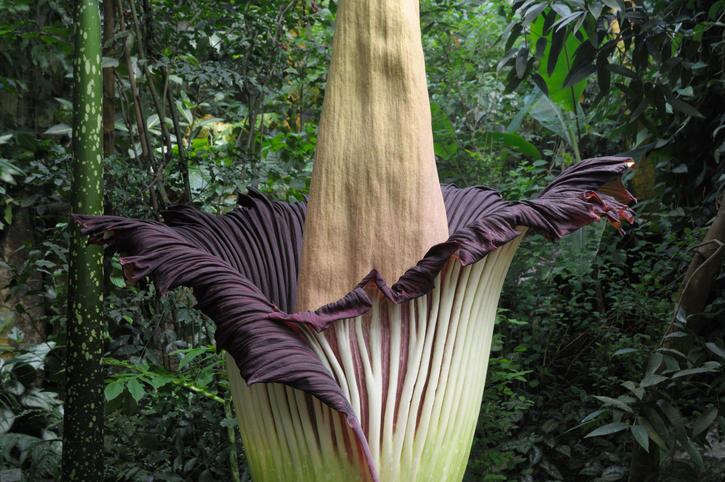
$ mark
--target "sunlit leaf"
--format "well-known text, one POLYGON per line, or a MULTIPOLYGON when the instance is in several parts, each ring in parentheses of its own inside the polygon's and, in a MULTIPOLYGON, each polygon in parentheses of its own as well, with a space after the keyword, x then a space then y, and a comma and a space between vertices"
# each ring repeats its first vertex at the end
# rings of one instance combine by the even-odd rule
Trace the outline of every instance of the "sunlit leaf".
POLYGON ((70 135, 72 132, 72 128, 66 124, 62 123, 51 127, 46 130, 43 134, 50 135, 66 135, 64 134, 70 135))
POLYGON ((574 83, 568 87, 564 87, 564 83, 571 69, 575 52, 580 44, 588 39, 584 31, 580 30, 583 40, 579 40, 566 29, 554 29, 545 35, 544 30, 545 19, 541 16, 531 24, 531 34, 533 39, 546 38, 548 47, 540 59, 540 67, 536 70, 546 83, 548 88, 548 94, 552 101, 568 111, 575 111, 586 84, 586 79, 574 83))
POLYGON ((142 399, 145 393, 143 386, 139 382, 137 378, 131 378, 127 383, 127 387, 131 395, 137 403, 142 399))
POLYGON ((124 382, 121 380, 117 380, 110 383, 106 386, 104 391, 106 400, 110 401, 114 399, 120 395, 124 390, 124 382))

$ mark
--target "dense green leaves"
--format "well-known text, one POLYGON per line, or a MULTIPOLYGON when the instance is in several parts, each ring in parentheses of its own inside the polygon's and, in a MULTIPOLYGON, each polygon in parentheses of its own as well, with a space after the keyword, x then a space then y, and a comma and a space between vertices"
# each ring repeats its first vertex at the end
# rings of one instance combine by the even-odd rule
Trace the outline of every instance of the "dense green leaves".
MULTIPOLYGON (((672 441, 681 439, 683 423, 690 450, 701 451, 707 428, 692 437, 695 422, 700 430, 721 397, 720 372, 702 368, 707 361, 725 362, 722 341, 712 332, 702 339, 678 335, 662 343, 692 343, 706 354, 657 350, 670 321, 679 280, 720 200, 725 142, 721 111, 722 1, 700 10, 700 2, 515 2, 520 16, 505 2, 451 2, 423 0, 421 11, 438 166, 442 180, 465 186, 484 183, 502 190, 508 199, 524 199, 574 159, 572 143, 577 143, 584 157, 632 151, 641 168, 628 187, 651 181, 652 199, 638 208, 650 212, 623 239, 605 232, 598 240, 592 232, 568 248, 530 237, 524 241, 502 298, 502 311, 467 480, 551 479, 545 460, 570 480, 599 477, 627 466, 632 445, 661 451, 637 417, 650 418, 642 409, 651 393, 666 393, 668 406, 653 404, 672 441), (567 38, 577 40, 569 58, 579 77, 591 70, 576 111, 557 110, 545 99, 551 46, 563 60, 567 38), (631 429, 584 439, 585 435, 609 423, 627 423, 631 429), (604 404, 593 395, 618 400, 636 413, 604 404), (545 35, 535 40, 530 29, 543 17, 545 35), (586 34, 586 43, 572 36, 574 31, 586 34), (574 253, 569 263, 561 253, 574 253)), ((124 0, 126 31, 117 30, 113 53, 103 53, 106 65, 117 65, 116 154, 105 162, 105 207, 112 214, 155 219, 152 194, 160 198, 159 178, 171 203, 190 201, 208 212, 225 212, 235 205, 237 193, 254 184, 275 199, 301 199, 306 192, 324 86, 336 3, 300 1, 278 21, 283 2, 214 2, 135 2, 141 35, 135 34, 128 0, 124 0), (129 73, 136 72, 143 119, 167 122, 171 152, 159 122, 148 129, 157 170, 143 156, 129 73), (158 113, 148 87, 153 84, 167 112, 158 113), (184 186, 182 153, 188 164, 190 189, 184 186), (172 104, 180 129, 174 129, 172 104), (124 56, 129 48, 131 70, 124 56)), ((233 480, 229 454, 242 451, 240 438, 229 440, 222 401, 228 396, 211 343, 214 325, 194 313, 189 292, 157 299, 150 285, 125 288, 120 264, 108 258, 106 315, 109 337, 103 350, 121 365, 106 365, 106 393, 116 394, 108 403, 105 449, 109 480, 144 480, 149 477, 196 480, 233 480)), ((42 297, 43 314, 9 300, 1 319, 33 319, 49 341, 65 346, 67 218, 70 179, 67 129, 41 134, 56 125, 70 125, 70 12, 64 3, 21 0, 0 5, 0 96, 0 157, 0 213, 4 229, 21 226, 20 218, 33 219, 34 233, 25 235, 32 256, 25 263, 3 258, 0 270, 11 274, 12 292, 42 297)), ((54 407, 48 412, 2 404, 9 436, 0 440, 5 467, 57 468, 59 454, 42 440, 41 427, 60 435, 61 348, 46 356, 46 368, 4 370, 2 401, 25 397, 54 407), (21 380, 45 373, 42 390, 32 392, 21 380)), ((716 321, 724 304, 720 278, 711 294, 706 312, 716 321)))

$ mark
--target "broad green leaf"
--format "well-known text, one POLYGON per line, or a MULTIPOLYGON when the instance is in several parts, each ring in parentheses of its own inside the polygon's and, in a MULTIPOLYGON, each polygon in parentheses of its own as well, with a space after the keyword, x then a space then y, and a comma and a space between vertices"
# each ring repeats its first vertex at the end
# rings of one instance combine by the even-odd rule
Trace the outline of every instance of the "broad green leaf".
POLYGON ((106 386, 104 391, 105 395, 107 401, 111 401, 120 395, 124 390, 124 383, 121 379, 116 381, 112 382, 106 386))
POLYGON ((197 457, 192 457, 191 459, 187 460, 185 464, 184 465, 183 472, 187 472, 193 469, 194 466, 197 460, 197 457))
POLYGON ((602 4, 599 0, 595 2, 587 4, 587 7, 590 12, 596 21, 598 19, 601 14, 602 10, 602 4))
MULTIPOLYGON (((685 324, 687 323, 687 316, 683 307, 679 306, 676 314, 676 318, 680 323, 685 324)), ((683 172, 687 172, 687 168, 686 164, 682 164, 677 167, 683 166, 685 167, 684 171, 679 171, 679 172, 675 169, 678 169, 676 168, 671 171, 677 173, 683 172)))
POLYGON ((526 15, 522 24, 523 28, 527 28, 548 6, 545 2, 544 4, 540 4, 533 7, 525 13, 526 15))
MULTIPOLYGON (((667 425, 657 411, 651 407, 646 405, 644 408, 644 413, 646 414, 647 418, 652 426, 663 439, 669 442, 670 436, 669 429, 667 425)), ((672 445, 668 442, 668 446, 672 445)))
POLYGON ((570 15, 572 14, 571 10, 568 6, 563 3, 554 3, 551 7, 560 17, 565 18, 570 15))
POLYGON ((644 416, 638 416, 638 422, 641 426, 645 428, 650 439, 653 441, 665 451, 669 451, 669 448, 667 444, 660 434, 656 431, 648 419, 644 416))
POLYGON ((627 381, 622 383, 622 387, 623 386, 629 390, 640 400, 642 400, 645 394, 645 392, 643 388, 636 385, 635 384, 635 383, 631 381, 627 381))
POLYGON ((213 366, 208 366, 202 370, 197 378, 197 385, 201 387, 206 387, 212 382, 213 378, 213 366))
MULTIPOLYGON (((577 141, 574 133, 576 129, 576 117, 573 112, 565 111, 548 97, 541 97, 530 110, 530 115, 540 123, 544 127, 566 141, 577 155, 577 141)), ((576 109, 581 114, 581 108, 576 109)))
POLYGON ((220 423, 220 425, 226 428, 234 428, 238 426, 238 422, 237 418, 224 418, 220 423))
POLYGON ((13 425, 16 417, 12 410, 5 408, 0 408, 0 434, 4 434, 9 432, 13 425))
POLYGON ((535 72, 531 72, 531 78, 535 84, 541 91, 544 95, 548 96, 548 87, 546 83, 539 73, 535 72))
POLYGON ((2 384, 2 389, 7 392, 13 395, 18 396, 22 395, 25 391, 24 385, 16 380, 11 379, 6 381, 2 384))
POLYGON ((721 0, 712 4, 709 11, 708 12, 708 17, 712 20, 716 20, 718 16, 719 11, 725 6, 725 1, 721 0))
POLYGON ((150 384, 156 389, 160 388, 160 387, 165 385, 171 381, 171 379, 167 377, 159 375, 156 375, 150 378, 150 384))
POLYGON ((158 114, 151 114, 147 119, 147 128, 151 128, 155 126, 160 123, 158 114))
POLYGON ((189 363, 194 359, 206 351, 204 348, 199 348, 190 351, 184 355, 179 364, 179 369, 183 368, 183 367, 189 363))
POLYGON ((200 126, 209 124, 213 123, 224 122, 224 119, 216 117, 209 117, 211 118, 206 118, 196 123, 197 126, 200 126))
POLYGON ((564 87, 564 82, 572 68, 574 53, 581 43, 589 39, 583 29, 579 30, 582 37, 581 42, 567 29, 554 30, 544 35, 544 18, 541 16, 531 24, 531 36, 534 41, 546 37, 548 46, 540 59, 540 67, 536 70, 546 83, 550 99, 567 111, 575 111, 584 89, 587 77, 575 83, 570 87, 564 87))
POLYGON ((634 425, 631 427, 631 431, 634 438, 646 452, 649 452, 649 437, 647 431, 643 426, 639 425, 634 425))
POLYGON ((591 432, 585 436, 585 438, 607 435, 629 429, 630 425, 620 422, 615 422, 603 426, 591 432))
POLYGON ((692 437, 695 437, 699 434, 707 430, 716 418, 718 413, 717 408, 713 407, 709 407, 700 415, 693 426, 692 437))
MULTIPOLYGON (((570 14, 556 22, 554 25, 556 27, 556 31, 563 29, 565 26, 575 20, 579 19, 581 20, 585 14, 585 12, 575 12, 570 14)), ((577 22, 580 28, 582 25, 577 22)))
POLYGON ((616 11, 623 11, 625 10, 625 6, 623 0, 602 0, 605 5, 616 11))
POLYGON ((137 403, 141 400, 145 393, 143 386, 139 382, 137 378, 132 378, 128 381, 127 386, 131 395, 137 403))
POLYGON ((662 363, 663 359, 663 355, 659 352, 654 352, 650 357, 646 371, 646 375, 651 375, 655 373, 655 371, 659 368, 662 363))

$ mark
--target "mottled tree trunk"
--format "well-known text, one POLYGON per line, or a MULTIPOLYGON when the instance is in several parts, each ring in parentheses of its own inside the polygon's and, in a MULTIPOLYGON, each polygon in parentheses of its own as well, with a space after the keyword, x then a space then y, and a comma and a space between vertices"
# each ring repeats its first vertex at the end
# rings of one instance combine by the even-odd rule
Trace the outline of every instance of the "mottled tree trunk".
MULTIPOLYGON (((69 282, 67 336, 67 393, 65 406, 62 477, 64 481, 103 481, 103 373, 101 365, 103 333, 103 284, 102 251, 100 246, 86 246, 86 239, 80 235, 80 227, 75 223, 70 223, 71 235, 69 263, 69 282)), ((98 0, 77 0, 74 12, 75 39, 73 113, 73 151, 71 209, 73 213, 102 215, 102 97, 101 32, 98 0)))
POLYGON ((687 317, 687 329, 697 335, 701 335, 704 327, 702 318, 698 314, 705 309, 713 282, 721 270, 721 266, 725 258, 725 203, 722 203, 712 224, 708 230, 702 242, 696 249, 687 272, 683 281, 678 299, 678 304, 684 311, 687 317))

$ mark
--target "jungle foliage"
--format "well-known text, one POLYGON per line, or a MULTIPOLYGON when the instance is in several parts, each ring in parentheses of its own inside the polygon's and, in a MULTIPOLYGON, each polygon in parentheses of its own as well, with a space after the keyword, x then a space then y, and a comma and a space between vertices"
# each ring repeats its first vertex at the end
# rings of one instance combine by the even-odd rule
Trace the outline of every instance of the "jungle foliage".
MULTIPOLYGON (((627 184, 639 199, 638 219, 623 238, 600 222, 554 244, 532 234, 521 244, 501 300, 498 324, 480 418, 465 480, 626 480, 635 445, 653 453, 663 468, 660 480, 700 480, 711 467, 706 449, 725 429, 723 391, 725 287, 719 271, 702 314, 682 312, 676 300, 683 274, 721 204, 724 169, 725 1, 529 0, 517 2, 422 0, 421 15, 437 161, 442 182, 496 187, 510 200, 532 197, 563 168, 585 158, 627 152, 639 165, 627 184), (688 317, 701 315, 703 330, 688 330, 688 317)), ((113 108, 104 164, 104 207, 105 213, 158 220, 166 206, 183 202, 216 214, 234 209, 237 193, 251 185, 276 200, 300 200, 307 193, 334 27, 336 1, 230 1, 104 0, 112 6, 103 14, 116 25, 104 42, 103 64, 113 87, 104 93, 113 108)), ((0 471, 20 468, 26 481, 59 477, 65 384, 68 222, 70 207, 70 150, 72 46, 71 3, 58 0, 18 0, 0 3, 0 229, 3 304, 0 317, 0 471)), ((193 294, 182 288, 160 298, 149 282, 126 288, 118 255, 105 255, 105 479, 109 481, 186 480, 248 480, 243 449, 230 401, 223 360, 214 350, 214 324, 193 309, 193 294)))

